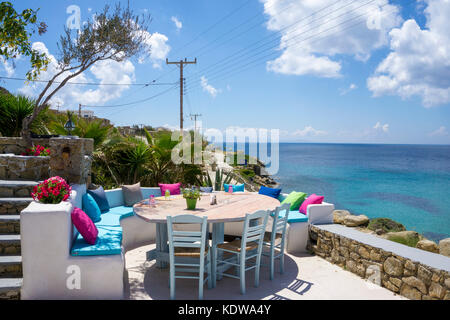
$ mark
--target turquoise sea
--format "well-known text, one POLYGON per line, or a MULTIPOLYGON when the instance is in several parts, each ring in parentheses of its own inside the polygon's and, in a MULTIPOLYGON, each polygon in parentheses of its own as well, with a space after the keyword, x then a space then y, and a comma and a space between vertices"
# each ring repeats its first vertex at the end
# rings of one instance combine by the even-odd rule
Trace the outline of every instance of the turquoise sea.
POLYGON ((346 209, 355 214, 364 214, 371 218, 378 217, 388 217, 405 225, 408 230, 415 230, 436 241, 450 236, 450 145, 407 145, 337 144, 281 143, 279 150, 279 171, 274 177, 279 182, 283 192, 302 191, 309 194, 314 193, 325 196, 325 201, 335 204, 336 209, 346 209))

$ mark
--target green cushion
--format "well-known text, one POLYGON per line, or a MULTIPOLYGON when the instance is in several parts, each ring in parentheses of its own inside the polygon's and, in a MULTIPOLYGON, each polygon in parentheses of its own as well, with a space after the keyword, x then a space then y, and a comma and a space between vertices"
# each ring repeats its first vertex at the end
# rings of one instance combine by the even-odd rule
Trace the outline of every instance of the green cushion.
POLYGON ((71 251, 71 255, 76 256, 86 256, 109 255, 121 254, 122 250, 122 228, 120 224, 120 220, 133 215, 133 207, 120 206, 110 208, 110 210, 101 215, 101 220, 96 223, 95 224, 98 230, 97 242, 93 246, 87 243, 80 234, 77 237, 73 244, 71 251))
POLYGON ((291 205, 290 209, 291 211, 295 210, 299 210, 300 206, 306 198, 307 194, 302 192, 300 192, 292 191, 281 203, 281 204, 290 203, 291 205))

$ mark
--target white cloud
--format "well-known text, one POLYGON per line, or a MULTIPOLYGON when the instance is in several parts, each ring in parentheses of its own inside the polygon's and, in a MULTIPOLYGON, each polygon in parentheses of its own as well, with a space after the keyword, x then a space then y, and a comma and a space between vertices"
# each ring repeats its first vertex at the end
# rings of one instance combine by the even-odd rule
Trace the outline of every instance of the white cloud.
POLYGON ((391 95, 399 95, 403 100, 417 95, 422 98, 422 103, 426 108, 450 102, 450 19, 450 0, 426 0, 427 6, 424 12, 427 19, 426 29, 421 29, 415 20, 411 19, 404 22, 401 28, 395 28, 390 33, 390 44, 391 52, 378 66, 374 75, 367 80, 367 87, 372 91, 374 96, 391 95))
POLYGON ((372 51, 388 44, 388 31, 401 23, 398 7, 388 4, 388 0, 376 0, 368 5, 364 5, 357 1, 333 4, 335 0, 305 1, 261 0, 264 4, 265 13, 270 17, 266 27, 272 31, 280 31, 282 35, 279 49, 283 51, 280 56, 274 60, 267 63, 267 69, 277 73, 299 75, 312 75, 320 77, 333 78, 341 76, 342 64, 335 56, 341 54, 350 55, 359 60, 368 60, 372 51), (353 23, 359 19, 367 23, 350 28, 351 22, 343 23, 343 22, 359 16, 362 18, 351 20, 353 23), (298 21, 302 21, 294 25, 298 21))
POLYGON ((208 79, 203 76, 201 76, 200 83, 201 81, 201 86, 203 89, 203 91, 205 91, 211 95, 211 97, 215 98, 217 95, 217 94, 221 92, 221 91, 215 88, 209 84, 208 83, 208 79))
POLYGON ((378 122, 374 125, 373 129, 378 130, 376 131, 381 131, 385 133, 389 132, 389 124, 385 124, 383 125, 379 122, 378 122))
POLYGON ((178 18, 173 16, 171 17, 172 23, 173 21, 175 25, 177 29, 178 32, 182 27, 182 22, 178 20, 178 18))
POLYGON ((356 89, 357 89, 357 85, 353 83, 351 84, 350 84, 348 88, 342 89, 340 91, 340 95, 344 95, 356 89))
MULTIPOLYGON (((170 53, 171 47, 167 43, 169 38, 163 34, 156 32, 152 34, 148 33, 149 32, 144 31, 145 41, 144 41, 147 46, 150 53, 149 59, 153 64, 153 68, 161 68, 161 63, 167 58, 169 51, 170 53)), ((138 61, 140 64, 145 63, 146 60, 145 57, 141 57, 138 61)))
POLYGON ((309 137, 313 136, 314 137, 327 135, 328 133, 325 131, 315 129, 311 126, 306 126, 305 128, 301 130, 299 129, 293 132, 292 135, 295 136, 305 137, 309 136, 309 137))
POLYGON ((11 62, 7 61, 2 57, 0 57, 0 62, 3 67, 4 71, 5 71, 7 76, 10 77, 15 74, 15 69, 11 62))
MULTIPOLYGON (((95 87, 82 85, 75 85, 67 84, 51 99, 51 103, 55 104, 59 104, 63 107, 76 107, 79 103, 87 105, 104 105, 109 101, 120 97, 124 91, 130 87, 126 85, 120 86, 99 86, 95 87)), ((128 60, 119 63, 111 60, 100 61, 95 64, 88 70, 76 77, 71 79, 70 82, 88 82, 111 83, 129 84, 135 82, 135 77, 134 73, 135 69, 134 65, 128 60)), ((41 73, 39 79, 46 80, 51 79, 52 76, 59 71, 56 59, 42 42, 36 42, 31 46, 40 52, 45 52, 49 58, 50 62, 47 70, 41 73)), ((34 82, 20 88, 19 91, 24 94, 35 97, 43 88, 45 84, 34 82)), ((55 80, 60 81, 70 74, 70 72, 66 72, 55 80)), ((51 87, 55 88, 56 84, 51 87)))
POLYGON ((429 134, 429 135, 433 137, 436 136, 447 136, 449 134, 445 126, 441 126, 441 127, 434 131, 429 134))

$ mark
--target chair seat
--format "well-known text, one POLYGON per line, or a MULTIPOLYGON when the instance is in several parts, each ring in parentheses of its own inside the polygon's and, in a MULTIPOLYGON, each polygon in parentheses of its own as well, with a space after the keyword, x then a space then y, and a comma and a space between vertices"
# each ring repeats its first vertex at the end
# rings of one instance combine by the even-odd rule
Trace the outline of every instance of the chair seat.
MULTIPOLYGON (((220 244, 216 247, 223 249, 230 250, 228 251, 240 252, 241 250, 241 240, 239 239, 237 239, 230 242, 220 244)), ((247 242, 245 250, 247 251, 257 249, 258 245, 256 242, 247 242)))
MULTIPOLYGON (((180 247, 175 247, 174 250, 174 254, 175 256, 186 257, 200 257, 200 248, 180 247)), ((204 254, 206 255, 208 251, 208 247, 206 247, 205 250, 204 254)))

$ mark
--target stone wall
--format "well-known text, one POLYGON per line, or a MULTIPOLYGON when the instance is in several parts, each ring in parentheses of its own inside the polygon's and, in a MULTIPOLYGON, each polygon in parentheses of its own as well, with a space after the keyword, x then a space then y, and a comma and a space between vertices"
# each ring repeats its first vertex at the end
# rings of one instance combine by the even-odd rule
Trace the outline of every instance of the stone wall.
POLYGON ((13 155, 14 154, 0 154, 0 180, 23 180, 38 181, 45 179, 49 177, 49 172, 50 156, 41 157, 13 155))
POLYGON ((85 139, 61 137, 46 139, 31 139, 34 145, 39 144, 50 148, 50 156, 45 157, 21 156, 27 147, 23 139, 19 137, 0 137, 0 180, 23 180, 38 181, 46 179, 51 176, 60 176, 70 183, 82 184, 83 183, 90 183, 90 176, 93 148, 93 139, 85 139))
POLYGON ((430 267, 425 264, 407 259, 395 253, 386 251, 322 229, 320 227, 311 225, 310 228, 310 237, 309 248, 319 256, 330 262, 338 265, 345 269, 381 286, 410 299, 419 300, 450 300, 450 272, 430 267))
MULTIPOLYGON (((11 153, 16 155, 20 155, 25 152, 28 147, 25 142, 21 137, 0 137, 0 154, 4 154, 11 153)), ((47 147, 49 146, 49 138, 35 139, 33 137, 32 141, 33 145, 41 145, 47 147)))

